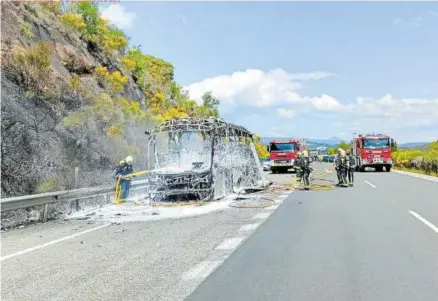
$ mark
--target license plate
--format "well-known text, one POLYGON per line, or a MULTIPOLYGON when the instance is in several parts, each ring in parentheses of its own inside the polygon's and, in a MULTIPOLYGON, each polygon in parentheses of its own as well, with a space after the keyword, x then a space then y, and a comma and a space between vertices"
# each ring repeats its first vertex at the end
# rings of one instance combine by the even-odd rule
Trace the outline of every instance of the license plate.
POLYGON ((379 163, 384 161, 380 158, 374 158, 373 162, 379 162, 379 163))

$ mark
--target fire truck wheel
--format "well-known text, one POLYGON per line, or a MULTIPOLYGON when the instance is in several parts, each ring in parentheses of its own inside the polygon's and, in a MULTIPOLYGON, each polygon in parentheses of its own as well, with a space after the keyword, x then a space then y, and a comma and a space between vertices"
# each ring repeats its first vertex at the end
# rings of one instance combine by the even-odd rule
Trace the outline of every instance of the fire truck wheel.
POLYGON ((390 166, 386 166, 388 167, 385 167, 386 172, 390 172, 391 171, 391 167, 390 166))

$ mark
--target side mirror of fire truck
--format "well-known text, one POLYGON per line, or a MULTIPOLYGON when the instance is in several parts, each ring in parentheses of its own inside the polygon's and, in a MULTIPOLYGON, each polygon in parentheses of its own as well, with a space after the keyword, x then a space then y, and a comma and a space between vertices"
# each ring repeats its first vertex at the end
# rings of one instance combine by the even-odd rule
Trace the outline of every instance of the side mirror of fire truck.
POLYGON ((266 149, 267 147, 267 152, 270 152, 270 146, 268 144, 267 146, 266 149))
POLYGON ((390 147, 394 146, 395 142, 394 143, 394 139, 390 139, 390 147))

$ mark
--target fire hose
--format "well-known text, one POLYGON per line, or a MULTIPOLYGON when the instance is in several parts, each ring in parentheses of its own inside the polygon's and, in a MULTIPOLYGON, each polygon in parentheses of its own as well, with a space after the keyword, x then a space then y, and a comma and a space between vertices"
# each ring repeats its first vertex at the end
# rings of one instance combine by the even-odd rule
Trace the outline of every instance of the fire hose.
POLYGON ((144 175, 145 175, 149 172, 147 171, 138 171, 140 172, 135 172, 125 176, 119 176, 116 183, 115 193, 114 197, 116 204, 121 204, 122 202, 122 200, 120 200, 120 189, 122 177, 124 179, 130 179, 133 177, 144 175))
MULTIPOLYGON (((335 188, 336 186, 336 182, 332 180, 326 179, 324 176, 330 171, 324 172, 314 171, 310 181, 310 189, 315 190, 331 190, 335 188), (326 182, 326 184, 314 183, 312 183, 316 180, 317 181, 326 182)), ((304 187, 302 187, 300 182, 296 179, 295 180, 290 182, 285 185, 287 186, 291 186, 298 190, 304 190, 304 187)))

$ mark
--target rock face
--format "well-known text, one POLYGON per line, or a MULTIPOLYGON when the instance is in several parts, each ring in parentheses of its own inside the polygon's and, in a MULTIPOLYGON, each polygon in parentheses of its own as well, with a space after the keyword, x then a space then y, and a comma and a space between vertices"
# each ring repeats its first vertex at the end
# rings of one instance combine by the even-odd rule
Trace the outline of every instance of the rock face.
MULTIPOLYGON (((102 142, 104 137, 96 136, 79 139, 77 135, 66 130, 60 124, 64 117, 91 101, 69 88, 73 76, 78 78, 82 86, 95 95, 105 90, 95 77, 95 67, 104 66, 111 70, 118 70, 123 73, 120 61, 120 54, 109 57, 98 49, 94 49, 77 34, 66 29, 54 13, 43 9, 39 4, 16 2, 1 2, 1 18, 2 22, 1 33, 2 64, 1 81, 1 110, 2 118, 1 129, 2 139, 1 143, 2 159, 1 170, 2 174, 1 188, 2 198, 36 193, 36 187, 42 183, 49 186, 46 190, 72 189, 74 184, 74 167, 80 167, 81 183, 83 187, 111 183, 111 166, 115 163, 110 154, 110 149, 102 142), (31 93, 25 88, 23 78, 11 67, 11 54, 15 51, 23 51, 39 42, 47 42, 52 50, 50 69, 39 77, 47 80, 39 92, 31 93)), ((129 79, 120 95, 130 101, 141 101, 145 97, 130 74, 125 74, 129 79)))

